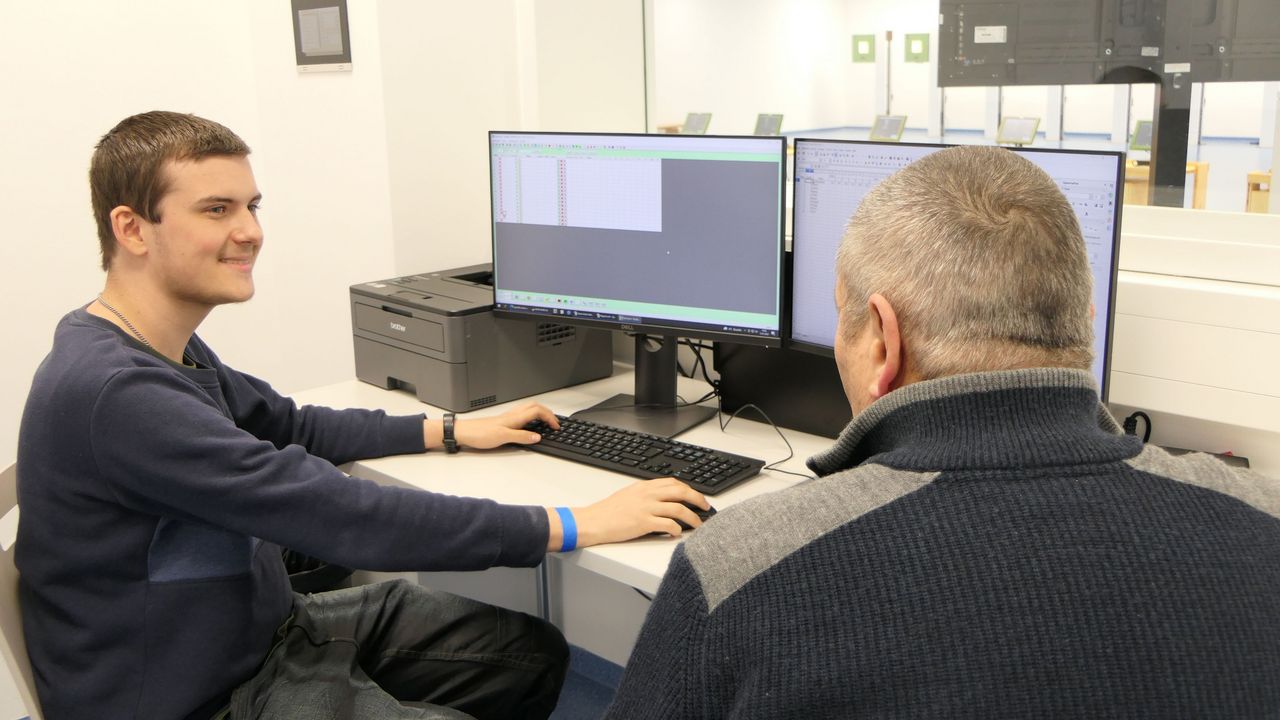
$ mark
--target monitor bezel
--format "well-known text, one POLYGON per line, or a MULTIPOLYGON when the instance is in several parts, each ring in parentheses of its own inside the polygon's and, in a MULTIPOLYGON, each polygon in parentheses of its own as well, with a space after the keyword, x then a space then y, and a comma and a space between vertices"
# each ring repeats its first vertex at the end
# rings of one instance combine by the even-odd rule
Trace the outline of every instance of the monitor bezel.
MULTIPOLYGON (((775 348, 782 347, 789 332, 788 279, 785 267, 786 232, 787 153, 788 144, 786 136, 722 135, 689 135, 654 133, 626 133, 547 131, 507 131, 491 130, 488 134, 490 229, 490 248, 493 261, 494 285, 494 317, 513 319, 536 319, 568 325, 609 329, 633 335, 666 336, 714 341, 721 341, 775 348), (776 336, 720 331, 660 322, 626 323, 539 312, 498 308, 496 294, 499 289, 499 267, 496 249, 496 234, 492 145, 494 135, 512 135, 574 137, 651 137, 678 142, 694 142, 721 139, 776 143, 779 157, 778 216, 778 236, 776 244, 777 292, 775 303, 779 331, 776 336)), ((722 268, 706 268, 707 272, 717 272, 722 268)))
MULTIPOLYGON (((1108 304, 1106 311, 1106 343, 1100 399, 1105 403, 1108 399, 1112 358, 1114 354, 1114 329, 1116 296, 1118 288, 1118 264, 1121 236, 1124 173, 1126 157, 1125 151, 1057 148, 991 146, 1018 153, 1028 152, 1111 156, 1116 158, 1116 201, 1114 205, 1114 224, 1116 236, 1110 261, 1108 304)), ((791 222, 792 232, 789 271, 786 284, 788 289, 787 304, 788 311, 787 326, 783 346, 790 349, 834 358, 834 346, 795 340, 791 334, 792 325, 791 318, 794 311, 794 294, 793 290, 796 244, 796 216, 798 209, 793 202, 791 222)), ((852 145, 871 145, 895 147, 927 147, 941 149, 958 146, 952 143, 896 142, 827 138, 795 138, 792 170, 793 196, 798 178, 794 165, 801 155, 802 144, 817 143, 852 145)))

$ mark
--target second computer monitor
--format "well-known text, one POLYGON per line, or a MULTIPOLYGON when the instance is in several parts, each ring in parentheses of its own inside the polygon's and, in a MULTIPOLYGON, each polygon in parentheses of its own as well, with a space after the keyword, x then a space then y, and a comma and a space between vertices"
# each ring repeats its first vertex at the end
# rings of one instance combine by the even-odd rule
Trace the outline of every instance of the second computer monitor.
MULTIPOLYGON (((786 139, 781 137, 494 132, 490 134, 495 308, 501 314, 604 327, 669 339, 670 356, 650 379, 646 368, 655 367, 641 341, 637 347, 637 393, 630 405, 654 406, 674 401, 676 336, 780 346, 783 320, 782 282, 786 139)), ((665 435, 675 434, 680 427, 638 428, 627 420, 593 414, 589 419, 665 435)))
MULTIPOLYGON (((878 183, 906 165, 946 146, 937 144, 881 143, 852 141, 799 139, 795 141, 792 296, 789 344, 797 348, 830 355, 834 346, 837 312, 833 301, 835 284, 834 259, 846 225, 868 192, 878 183)), ((1073 207, 1081 228, 1094 278, 1094 328, 1095 360, 1093 370, 1104 400, 1107 396, 1112 322, 1116 277, 1124 154, 1116 152, 1011 149, 1042 168, 1052 177, 1073 207)))

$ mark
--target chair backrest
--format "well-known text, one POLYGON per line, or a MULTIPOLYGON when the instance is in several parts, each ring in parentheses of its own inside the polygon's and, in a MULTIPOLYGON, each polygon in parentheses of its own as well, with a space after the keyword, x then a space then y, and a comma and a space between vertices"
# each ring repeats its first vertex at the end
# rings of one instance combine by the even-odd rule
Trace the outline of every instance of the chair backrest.
POLYGON ((31 720, 40 720, 39 706, 36 698, 34 677, 26 650, 18 598, 18 574, 14 561, 15 542, 11 533, 16 529, 17 512, 16 465, 7 468, 0 475, 0 550, 3 556, 0 560, 0 653, 18 691, 19 698, 25 705, 31 720))

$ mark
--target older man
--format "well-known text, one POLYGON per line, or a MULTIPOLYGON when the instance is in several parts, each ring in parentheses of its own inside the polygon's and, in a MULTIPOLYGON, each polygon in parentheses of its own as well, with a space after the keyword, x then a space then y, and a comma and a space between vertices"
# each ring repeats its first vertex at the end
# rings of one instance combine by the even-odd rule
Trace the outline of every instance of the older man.
POLYGON ((1027 160, 997 148, 963 147, 936 152, 898 172, 870 193, 851 221, 837 257, 837 363, 854 418, 830 450, 809 460, 817 480, 724 510, 678 550, 647 619, 609 717, 618 718, 1075 717, 1277 717, 1280 710, 1280 491, 1275 482, 1201 456, 1176 458, 1121 433, 1100 402, 1091 372, 1091 278, 1081 233, 1071 207, 1050 178, 1027 160))

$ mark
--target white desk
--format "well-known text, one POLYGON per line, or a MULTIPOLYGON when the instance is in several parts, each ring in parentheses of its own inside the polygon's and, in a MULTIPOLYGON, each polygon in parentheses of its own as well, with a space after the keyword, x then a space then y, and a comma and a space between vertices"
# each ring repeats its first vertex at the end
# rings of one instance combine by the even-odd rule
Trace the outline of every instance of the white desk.
MULTIPOLYGON (((569 641, 621 665, 626 661, 649 604, 629 588, 655 594, 679 540, 654 537, 551 555, 539 573, 500 568, 483 573, 420 574, 421 583, 530 612, 538 611, 561 627, 569 641)), ((456 455, 435 452, 358 461, 346 468, 349 473, 380 482, 463 496, 484 497, 504 503, 555 506, 578 506, 594 503, 635 480, 627 476, 517 448, 504 448, 490 451, 464 451, 456 455)), ((769 425, 739 416, 722 433, 715 418, 679 436, 684 441, 775 462, 789 454, 786 444, 769 425)), ((293 394, 299 404, 382 409, 392 414, 426 413, 439 418, 441 411, 418 401, 414 395, 403 391, 388 391, 354 380, 293 394)), ((628 368, 618 367, 613 377, 532 397, 559 414, 570 414, 621 392, 631 392, 634 377, 628 368)), ((717 509, 802 482, 802 478, 774 471, 767 471, 709 499, 717 509)), ((805 474, 804 459, 831 446, 832 440, 783 428, 796 454, 779 467, 805 474)), ((706 384, 681 378, 678 388, 684 397, 699 397, 706 384)), ((477 415, 494 414, 528 399, 477 411, 477 415)))
MULTIPOLYGON (((555 506, 578 506, 590 504, 635 481, 627 476, 517 448, 503 448, 489 451, 464 451, 453 457, 439 452, 356 461, 347 469, 350 474, 386 483, 457 495, 489 498, 503 503, 555 506)), ((678 540, 667 538, 649 538, 583 549, 562 556, 562 560, 651 594, 656 591, 678 540)), ((750 411, 730 422, 723 432, 714 418, 679 436, 683 441, 775 462, 789 454, 785 443, 769 425, 745 419, 750 411)), ((426 413, 437 418, 443 411, 420 402, 409 392, 388 391, 354 380, 294 394, 294 399, 300 404, 383 409, 392 414, 426 413)), ((633 387, 633 373, 624 370, 606 379, 532 397, 559 414, 570 414, 633 387)), ((769 470, 729 490, 709 498, 717 509, 802 482, 802 478, 769 470)), ((796 454, 780 468, 805 474, 804 459, 831 446, 830 439, 782 429, 796 454)), ((702 395, 706 384, 682 378, 680 386, 685 397, 702 395)), ((493 414, 523 403, 529 399, 479 410, 476 415, 493 414)))

